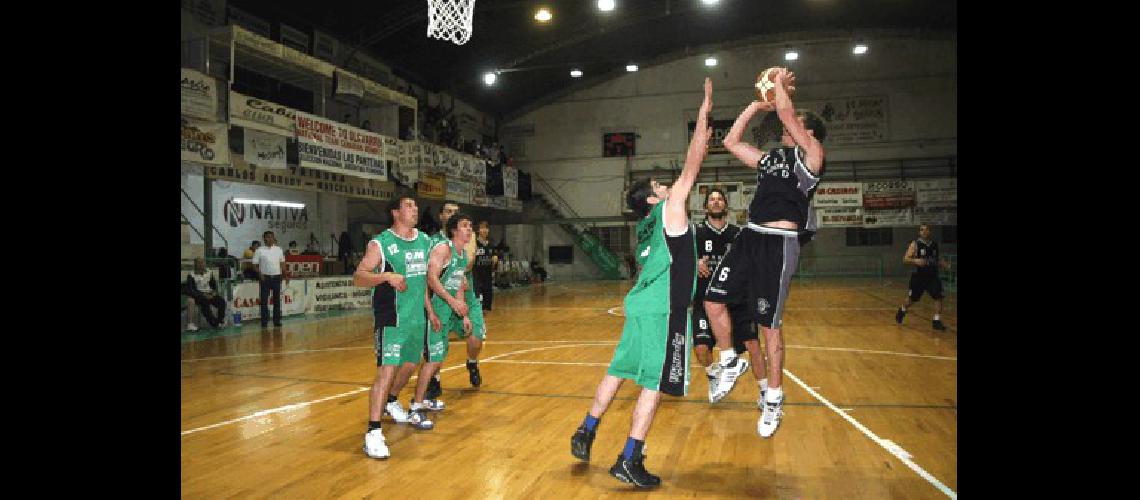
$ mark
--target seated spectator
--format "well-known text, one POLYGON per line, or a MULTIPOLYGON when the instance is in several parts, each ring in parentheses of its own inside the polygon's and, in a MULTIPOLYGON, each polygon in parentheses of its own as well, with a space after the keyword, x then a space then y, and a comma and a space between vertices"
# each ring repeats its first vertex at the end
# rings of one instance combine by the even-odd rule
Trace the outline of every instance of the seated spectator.
POLYGON ((235 264, 235 259, 228 255, 228 251, 226 247, 219 247, 216 256, 218 259, 218 276, 222 279, 231 279, 233 276, 233 272, 235 264))
POLYGON ((242 259, 251 259, 256 250, 260 246, 260 242, 256 240, 251 242, 250 247, 246 249, 243 255, 242 259))
POLYGON ((320 245, 318 240, 312 232, 310 235, 310 240, 305 250, 304 254, 315 255, 319 255, 321 252, 320 245))
POLYGON ((254 254, 261 244, 260 241, 255 240, 251 242, 251 246, 243 253, 242 271, 242 275, 244 278, 257 280, 259 277, 256 270, 253 266, 251 260, 254 254))
POLYGON ((530 265, 532 273, 532 276, 536 277, 538 283, 541 283, 545 281, 547 277, 547 271, 536 261, 532 261, 530 265))
POLYGON ((291 240, 288 245, 288 254, 296 256, 302 254, 295 240, 291 240))
MULTIPOLYGON (((206 318, 211 328, 218 328, 224 325, 226 306, 225 301, 218 293, 217 283, 206 267, 204 258, 199 257, 194 260, 195 269, 187 276, 186 285, 186 293, 195 303, 206 318), (211 305, 217 310, 217 314, 212 314, 211 305)), ((197 331, 198 327, 194 322, 197 318, 187 318, 187 331, 197 331)))

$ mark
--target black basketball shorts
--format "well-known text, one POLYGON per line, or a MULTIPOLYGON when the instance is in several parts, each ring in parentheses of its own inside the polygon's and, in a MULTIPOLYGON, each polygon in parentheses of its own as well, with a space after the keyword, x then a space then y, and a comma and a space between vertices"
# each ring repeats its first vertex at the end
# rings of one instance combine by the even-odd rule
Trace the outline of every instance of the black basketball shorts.
POLYGON ((730 303, 744 300, 752 312, 753 318, 759 325, 768 328, 780 328, 791 280, 796 270, 800 248, 797 231, 763 227, 751 223, 742 229, 734 244, 718 265, 705 292, 705 301, 724 303, 730 303))

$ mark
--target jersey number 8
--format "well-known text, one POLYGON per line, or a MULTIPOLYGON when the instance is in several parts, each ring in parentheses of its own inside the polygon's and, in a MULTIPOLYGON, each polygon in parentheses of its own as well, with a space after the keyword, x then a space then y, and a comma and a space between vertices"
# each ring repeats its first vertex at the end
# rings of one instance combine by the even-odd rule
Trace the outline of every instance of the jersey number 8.
POLYGON ((705 243, 705 251, 707 252, 711 252, 713 243, 712 240, 706 240, 705 243))

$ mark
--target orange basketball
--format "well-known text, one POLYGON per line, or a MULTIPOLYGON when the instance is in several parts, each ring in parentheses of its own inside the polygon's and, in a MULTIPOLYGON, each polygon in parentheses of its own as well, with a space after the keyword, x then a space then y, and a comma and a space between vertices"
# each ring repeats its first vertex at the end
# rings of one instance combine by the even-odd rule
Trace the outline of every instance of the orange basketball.
MULTIPOLYGON (((758 99, 762 102, 772 102, 775 98, 775 90, 776 84, 772 79, 778 67, 770 67, 761 72, 757 77, 755 85, 755 91, 758 99)), ((795 89, 793 79, 793 85, 785 88, 789 98, 794 97, 795 89)))

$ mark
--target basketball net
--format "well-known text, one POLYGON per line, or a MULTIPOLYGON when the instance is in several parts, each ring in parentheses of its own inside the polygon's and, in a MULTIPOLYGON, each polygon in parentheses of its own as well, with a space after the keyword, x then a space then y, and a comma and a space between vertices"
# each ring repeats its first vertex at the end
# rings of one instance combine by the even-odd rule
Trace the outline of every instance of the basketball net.
POLYGON ((443 40, 449 40, 458 45, 463 45, 470 39, 472 32, 472 20, 475 0, 428 0, 429 16, 429 22, 427 32, 427 36, 443 40))

